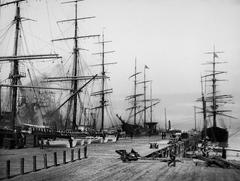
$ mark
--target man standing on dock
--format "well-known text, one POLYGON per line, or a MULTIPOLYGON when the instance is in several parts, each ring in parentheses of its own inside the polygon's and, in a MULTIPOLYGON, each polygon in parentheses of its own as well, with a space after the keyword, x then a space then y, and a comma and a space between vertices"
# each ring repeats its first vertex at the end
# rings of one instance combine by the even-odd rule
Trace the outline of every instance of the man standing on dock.
POLYGON ((176 165, 176 145, 177 144, 173 143, 171 148, 170 149, 170 156, 169 154, 170 158, 170 159, 168 163, 168 166, 171 166, 171 163, 174 168, 176 165))

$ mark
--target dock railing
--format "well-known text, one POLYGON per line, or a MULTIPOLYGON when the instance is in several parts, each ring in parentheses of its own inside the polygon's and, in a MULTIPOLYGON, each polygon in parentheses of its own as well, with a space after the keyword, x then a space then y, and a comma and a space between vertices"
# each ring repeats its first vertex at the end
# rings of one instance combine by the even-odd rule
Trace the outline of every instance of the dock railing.
MULTIPOLYGON (((200 139, 201 138, 197 135, 195 135, 187 139, 185 139, 181 141, 175 141, 167 146, 157 150, 158 151, 152 152, 152 153, 145 156, 145 158, 153 158, 151 159, 158 158, 165 158, 169 157, 171 151, 173 151, 176 156, 180 156, 185 157, 187 151, 194 151, 197 149, 197 145, 200 139)), ((150 145, 150 148, 154 146, 150 145)))

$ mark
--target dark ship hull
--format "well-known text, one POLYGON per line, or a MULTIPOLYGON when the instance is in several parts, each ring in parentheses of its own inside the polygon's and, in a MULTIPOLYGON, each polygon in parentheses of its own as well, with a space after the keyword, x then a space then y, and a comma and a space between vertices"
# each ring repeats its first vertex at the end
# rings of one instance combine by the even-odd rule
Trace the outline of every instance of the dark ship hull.
POLYGON ((141 125, 126 123, 125 121, 121 121, 122 125, 122 130, 125 131, 126 134, 130 136, 144 136, 144 135, 146 136, 155 135, 157 134, 156 125, 157 123, 156 122, 148 123, 145 124, 145 127, 141 126, 141 125))
POLYGON ((139 125, 130 124, 125 122, 122 122, 122 129, 126 134, 127 135, 134 136, 141 135, 141 133, 145 132, 143 127, 139 125))
POLYGON ((228 141, 228 137, 229 133, 228 133, 227 129, 222 128, 218 127, 209 127, 211 128, 207 128, 206 132, 208 137, 210 140, 210 141, 215 142, 223 142, 227 143, 228 141))

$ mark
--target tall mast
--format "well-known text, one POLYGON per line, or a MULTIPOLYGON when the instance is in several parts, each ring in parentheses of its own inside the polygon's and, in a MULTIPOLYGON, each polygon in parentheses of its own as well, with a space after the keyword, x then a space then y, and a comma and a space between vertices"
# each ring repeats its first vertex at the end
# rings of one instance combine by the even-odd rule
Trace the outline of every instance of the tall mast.
POLYGON ((139 106, 137 104, 137 97, 144 95, 142 94, 137 94, 137 84, 145 83, 143 82, 145 81, 139 82, 137 82, 137 75, 141 73, 142 72, 137 72, 137 59, 135 56, 135 61, 134 74, 129 77, 129 79, 133 77, 134 77, 134 82, 133 80, 134 86, 134 88, 133 95, 127 96, 126 100, 127 99, 130 100, 134 100, 130 102, 133 102, 132 107, 128 108, 127 109, 127 110, 131 110, 132 111, 133 109, 133 115, 131 117, 133 116, 134 121, 134 125, 138 124, 137 123, 136 119, 137 117, 137 113, 138 115, 137 109, 139 106))
POLYGON ((196 125, 196 106, 194 106, 194 130, 196 131, 197 130, 196 125))
MULTIPOLYGON (((18 48, 19 36, 21 19, 20 12, 20 7, 19 3, 22 1, 26 1, 24 0, 17 0, 15 1, 9 2, 4 4, 0 4, 0 7, 15 3, 16 5, 16 14, 14 20, 16 25, 15 28, 15 34, 14 45, 14 49, 13 56, 15 56, 15 58, 18 54, 18 48)), ((12 111, 11 118, 11 127, 13 131, 15 128, 15 124, 17 108, 17 88, 12 86, 10 94, 12 99, 11 106, 11 113, 12 111)), ((21 76, 19 73, 19 64, 18 60, 17 60, 13 62, 12 71, 10 75, 9 76, 10 79, 12 79, 11 81, 11 85, 16 86, 21 77, 21 76)))
MULTIPOLYGON (((15 28, 15 32, 14 49, 14 56, 17 56, 18 52, 18 43, 19 39, 20 25, 21 20, 20 13, 20 9, 19 2, 16 2, 16 15, 14 20, 16 24, 15 28)), ((12 87, 12 112, 11 117, 12 128, 14 131, 15 127, 15 123, 17 108, 17 89, 16 87, 12 87)), ((20 80, 19 69, 19 63, 18 61, 14 61, 13 64, 13 68, 11 77, 12 79, 11 85, 17 85, 19 80, 20 80)))
POLYGON ((134 106, 133 104, 134 110, 134 125, 136 125, 136 118, 137 104, 137 96, 136 98, 137 90, 137 61, 135 57, 135 67, 134 82, 134 106))
MULTIPOLYGON (((78 89, 78 80, 80 79, 77 79, 79 73, 79 69, 78 68, 79 62, 78 57, 79 59, 79 54, 78 39, 88 38, 93 37, 99 37, 99 35, 94 35, 78 36, 78 21, 87 19, 96 18, 94 17, 88 17, 78 18, 77 12, 78 12, 77 6, 79 1, 84 1, 82 0, 75 0, 71 1, 64 2, 61 4, 74 3, 75 3, 75 16, 73 19, 69 19, 58 21, 58 23, 70 22, 74 21, 74 36, 72 37, 62 38, 51 40, 53 41, 72 40, 74 40, 74 45, 73 52, 74 56, 73 65, 73 70, 72 74, 73 78, 72 79, 68 79, 71 81, 71 86, 72 90, 71 93, 72 95, 75 94, 78 89)), ((78 95, 75 95, 69 102, 68 108, 67 111, 69 113, 72 106, 72 99, 73 101, 73 109, 72 126, 72 130, 75 130, 77 127, 76 121, 77 115, 77 111, 78 95)), ((66 126, 67 128, 67 123, 68 119, 67 117, 66 126)))
POLYGON ((165 120, 165 131, 167 131, 167 117, 166 108, 164 108, 165 120))
POLYGON ((217 110, 216 105, 216 82, 215 73, 216 75, 215 66, 216 62, 215 61, 216 54, 215 49, 215 45, 213 48, 213 70, 212 75, 213 73, 212 82, 212 101, 213 117, 213 127, 216 127, 216 108, 217 110))
MULTIPOLYGON (((78 47, 78 30, 77 32, 78 27, 77 12, 77 2, 79 1, 76 1, 75 4, 75 13, 74 26, 75 30, 74 37, 74 57, 73 76, 78 76, 78 56, 79 52, 78 47)), ((77 126, 76 122, 77 110, 77 97, 76 95, 73 99, 74 103, 73 104, 73 115, 72 126, 72 130, 75 130, 77 126)), ((77 91, 78 85, 78 80, 74 80, 73 78, 72 82, 73 94, 77 91)))
POLYGON ((100 131, 103 131, 104 129, 105 112, 105 108, 107 105, 106 106, 107 101, 105 99, 105 94, 107 94, 112 93, 112 89, 105 89, 105 80, 107 77, 106 78, 105 65, 117 64, 116 63, 116 62, 109 63, 105 63, 105 54, 108 53, 112 53, 115 51, 105 51, 105 43, 109 43, 112 41, 105 41, 104 34, 103 32, 102 35, 102 41, 101 41, 96 44, 101 44, 102 46, 102 52, 96 53, 93 54, 96 55, 101 55, 101 58, 102 62, 103 63, 99 64, 93 66, 100 66, 102 67, 101 78, 102 83, 101 87, 101 91, 99 91, 91 94, 94 96, 99 95, 101 96, 100 106, 96 107, 97 108, 101 108, 101 124, 100 131))
POLYGON ((144 125, 145 127, 146 119, 146 66, 145 64, 144 71, 144 83, 143 81, 144 85, 144 125))
POLYGON ((105 45, 104 40, 104 32, 102 35, 102 53, 103 51, 102 56, 102 91, 101 106, 102 117, 101 126, 101 131, 105 130, 104 129, 104 117, 105 101, 105 96, 104 92, 105 88, 105 65, 104 65, 105 63, 104 56, 105 58, 104 54, 105 56, 104 50, 105 46, 103 45, 105 45))
POLYGON ((216 62, 216 58, 218 57, 217 53, 224 53, 222 52, 216 52, 215 50, 215 46, 213 46, 213 50, 212 52, 208 52, 205 54, 212 54, 213 58, 213 61, 209 63, 212 64, 212 73, 208 75, 204 76, 206 77, 208 76, 212 77, 212 90, 211 103, 212 101, 211 109, 213 110, 211 110, 213 117, 213 127, 215 128, 217 126, 216 121, 216 116, 218 112, 218 110, 217 112, 218 107, 216 103, 216 81, 220 81, 221 80, 216 80, 216 74, 221 74, 226 72, 216 72, 216 63, 225 63, 223 62, 216 62))
POLYGON ((57 59, 62 58, 57 55, 59 54, 48 54, 28 55, 18 56, 18 48, 20 31, 20 27, 22 16, 21 18, 20 11, 20 2, 26 1, 24 0, 15 0, 17 1, 7 2, 9 3, 0 4, 0 8, 1 7, 12 4, 16 4, 16 14, 14 20, 16 25, 15 28, 15 34, 14 45, 13 56, 4 56, 0 57, 0 61, 3 61, 12 62, 12 68, 11 72, 9 76, 9 79, 13 79, 11 81, 11 85, 9 86, 11 89, 10 95, 11 97, 11 126, 12 130, 15 130, 16 119, 17 111, 17 96, 18 91, 17 90, 19 86, 18 84, 21 78, 25 76, 26 75, 21 75, 19 71, 19 61, 29 60, 48 59, 57 59))
POLYGON ((203 129, 204 133, 203 131, 204 137, 205 138, 207 134, 207 131, 206 133, 207 130, 207 126, 206 111, 206 102, 204 92, 205 92, 203 88, 203 79, 202 81, 203 77, 201 77, 201 87, 202 101, 203 115, 203 129))
POLYGON ((152 81, 150 81, 150 107, 151 105, 150 110, 150 122, 152 122, 152 111, 153 113, 152 104, 152 81))
POLYGON ((231 112, 231 110, 227 110, 219 109, 221 105, 223 105, 231 101, 232 97, 231 95, 226 95, 216 94, 218 93, 216 89, 216 82, 219 81, 226 81, 223 79, 217 79, 216 76, 227 72, 223 71, 217 71, 216 69, 216 65, 219 64, 227 63, 228 62, 220 61, 216 61, 216 58, 218 58, 218 54, 220 53, 224 53, 221 51, 215 51, 215 46, 213 47, 213 51, 209 52, 206 52, 206 54, 211 54, 213 57, 211 62, 207 62, 206 64, 208 64, 212 65, 212 68, 211 73, 204 76, 202 76, 206 78, 209 77, 210 79, 205 81, 211 81, 212 83, 212 89, 211 96, 206 96, 206 98, 203 94, 203 89, 202 92, 202 97, 203 105, 203 109, 205 109, 205 114, 208 113, 213 117, 212 122, 213 120, 213 128, 216 128, 217 126, 216 118, 218 114, 219 115, 233 118, 233 117, 226 114, 224 113, 227 112, 231 112), (211 108, 210 110, 206 110, 206 102, 210 102, 211 106, 209 107, 211 108))

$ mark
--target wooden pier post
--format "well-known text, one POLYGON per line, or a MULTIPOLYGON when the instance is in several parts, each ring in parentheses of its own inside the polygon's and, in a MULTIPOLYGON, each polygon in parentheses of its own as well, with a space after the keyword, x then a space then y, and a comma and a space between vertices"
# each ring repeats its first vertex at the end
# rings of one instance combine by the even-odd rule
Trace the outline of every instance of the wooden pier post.
POLYGON ((7 160, 6 163, 6 178, 10 178, 10 160, 7 160))
POLYGON ((33 156, 33 172, 36 172, 37 168, 36 170, 36 156, 33 156))
POLYGON ((71 162, 75 161, 74 160, 74 149, 71 149, 71 162))
POLYGON ((66 151, 64 149, 63 154, 63 164, 66 164, 66 151))
POLYGON ((57 166, 57 152, 54 152, 54 166, 57 166))
POLYGON ((81 149, 79 147, 78 152, 78 160, 82 159, 81 158, 81 149))
POLYGON ((20 163, 20 174, 23 175, 24 173, 24 158, 21 158, 20 163))
POLYGON ((47 169, 47 154, 45 154, 43 155, 44 159, 44 168, 47 169))
POLYGON ((87 146, 85 146, 84 149, 84 158, 87 158, 87 146))

